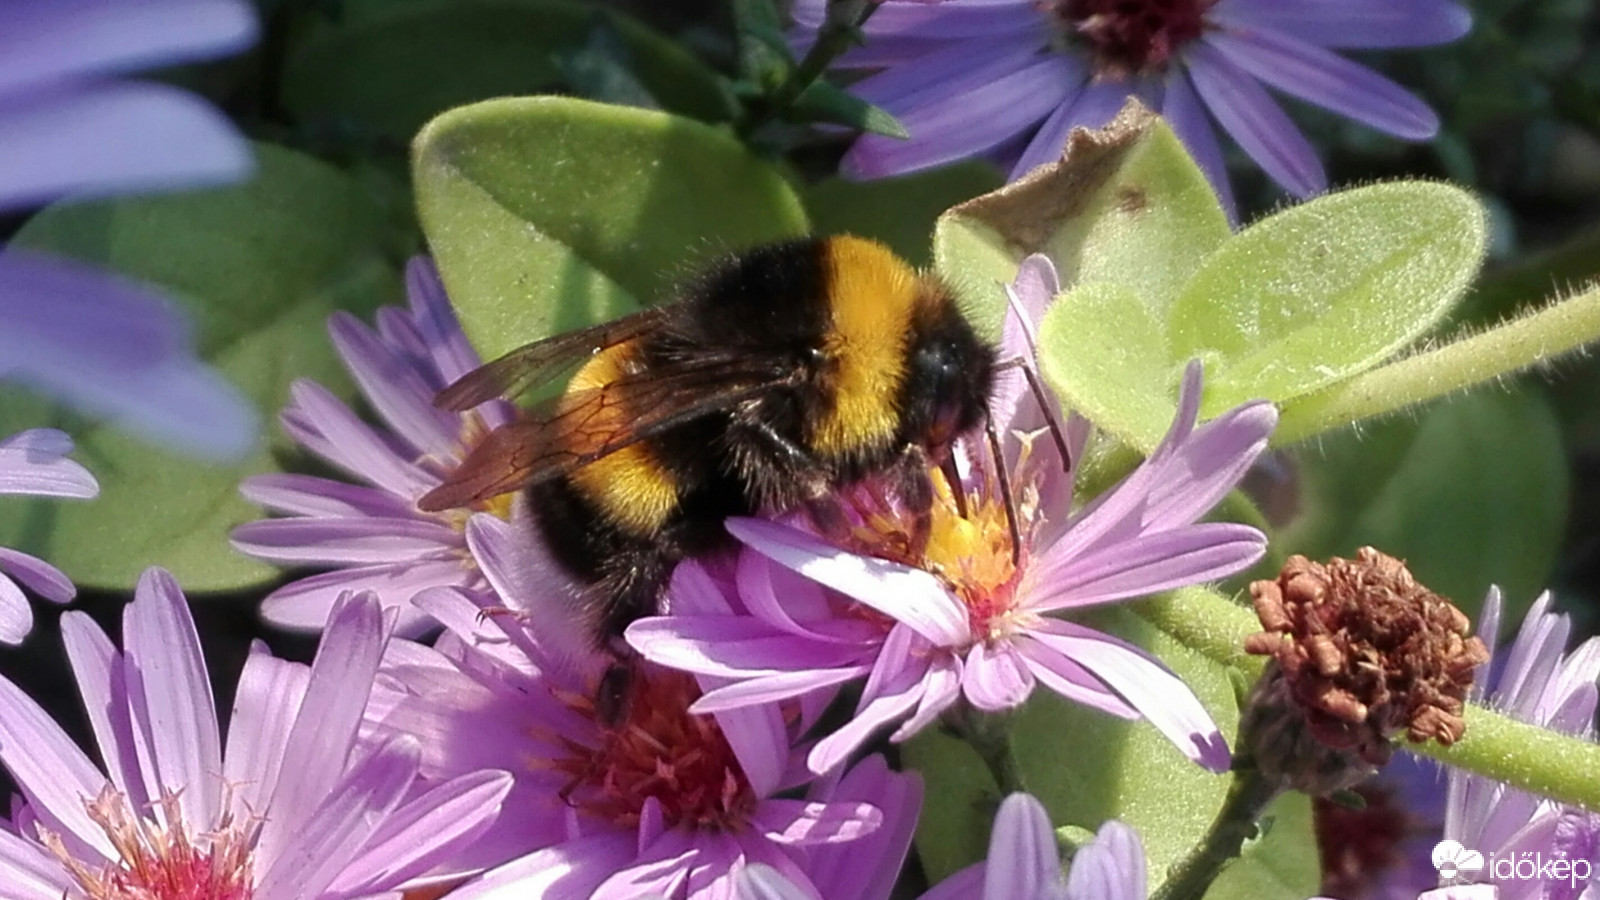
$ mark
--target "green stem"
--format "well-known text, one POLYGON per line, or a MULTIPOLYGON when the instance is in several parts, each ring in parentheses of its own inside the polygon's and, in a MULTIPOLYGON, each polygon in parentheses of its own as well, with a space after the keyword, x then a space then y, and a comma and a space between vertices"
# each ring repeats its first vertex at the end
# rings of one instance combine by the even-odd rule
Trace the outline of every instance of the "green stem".
MULTIPOLYGON (((1485 707, 1469 704, 1466 711, 1466 732, 1462 740, 1447 748, 1432 742, 1402 745, 1407 749, 1457 767, 1565 803, 1600 812, 1600 780, 1592 774, 1600 771, 1600 745, 1521 722, 1485 707)), ((1243 638, 1261 629, 1253 613, 1214 591, 1193 587, 1136 603, 1133 611, 1179 641, 1219 663, 1243 670, 1250 678, 1258 677, 1265 664, 1263 658, 1249 656, 1242 651, 1243 638)))
POLYGON ((1281 791, 1267 781, 1253 765, 1236 766, 1227 797, 1209 829, 1200 842, 1188 855, 1169 870, 1166 879, 1150 900, 1200 900, 1228 863, 1237 858, 1245 841, 1257 834, 1257 823, 1265 809, 1281 791))
POLYGON ((1292 444, 1322 432, 1409 406, 1547 361, 1557 355, 1572 351, 1600 336, 1600 288, 1593 288, 1579 295, 1481 333, 1386 365, 1286 404, 1271 442, 1277 446, 1292 444))
POLYGON ((826 18, 819 30, 816 42, 773 92, 747 128, 751 131, 790 108, 806 89, 822 75, 833 61, 857 42, 860 29, 876 9, 879 3, 856 0, 830 0, 826 18))
POLYGON ((958 735, 971 746, 984 762, 1000 791, 1002 797, 1027 790, 1013 753, 1010 739, 1012 718, 1008 715, 986 714, 967 706, 955 717, 953 726, 958 735))

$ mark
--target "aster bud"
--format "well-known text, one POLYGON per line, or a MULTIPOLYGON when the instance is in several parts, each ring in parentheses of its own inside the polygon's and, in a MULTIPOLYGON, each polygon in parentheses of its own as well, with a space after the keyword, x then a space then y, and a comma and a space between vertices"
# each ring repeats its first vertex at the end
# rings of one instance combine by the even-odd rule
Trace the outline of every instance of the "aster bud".
POLYGON ((1354 785, 1387 761, 1399 734, 1416 743, 1432 738, 1447 746, 1460 738, 1466 729, 1462 714, 1474 667, 1489 659, 1483 640, 1469 636, 1470 620, 1448 600, 1417 582, 1403 562, 1370 547, 1362 547, 1353 561, 1335 557, 1325 565, 1297 555, 1289 558, 1276 580, 1254 582, 1249 589, 1264 630, 1246 639, 1246 651, 1273 659, 1254 689, 1241 726, 1241 740, 1268 777, 1317 796, 1354 785))

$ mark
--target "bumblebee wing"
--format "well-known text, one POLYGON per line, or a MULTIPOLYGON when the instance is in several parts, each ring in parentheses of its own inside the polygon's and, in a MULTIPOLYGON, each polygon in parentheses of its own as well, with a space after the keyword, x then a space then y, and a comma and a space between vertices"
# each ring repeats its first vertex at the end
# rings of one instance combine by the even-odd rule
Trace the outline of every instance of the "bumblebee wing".
POLYGON ((549 415, 515 422, 497 429, 481 442, 445 482, 418 500, 418 507, 429 512, 462 507, 561 476, 622 449, 709 414, 719 412, 779 386, 797 383, 798 374, 729 357, 689 364, 667 372, 657 369, 618 379, 596 388, 568 392, 559 399, 559 408, 549 415))
POLYGON ((438 393, 434 401, 437 408, 454 411, 464 411, 486 401, 502 397, 513 397, 536 384, 550 380, 600 350, 638 337, 658 327, 666 318, 667 308, 652 308, 584 329, 560 334, 522 346, 468 373, 438 393))

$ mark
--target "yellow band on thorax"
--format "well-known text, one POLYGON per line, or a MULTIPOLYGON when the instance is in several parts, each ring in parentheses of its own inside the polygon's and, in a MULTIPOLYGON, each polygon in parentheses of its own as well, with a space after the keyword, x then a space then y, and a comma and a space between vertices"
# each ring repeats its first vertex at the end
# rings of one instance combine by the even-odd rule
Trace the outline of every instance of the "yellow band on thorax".
POLYGON ((812 450, 835 459, 888 444, 898 427, 897 398, 905 373, 909 332, 918 290, 917 272, 882 244, 849 235, 831 238, 824 245, 829 323, 823 351, 835 366, 834 404, 812 437, 812 450))

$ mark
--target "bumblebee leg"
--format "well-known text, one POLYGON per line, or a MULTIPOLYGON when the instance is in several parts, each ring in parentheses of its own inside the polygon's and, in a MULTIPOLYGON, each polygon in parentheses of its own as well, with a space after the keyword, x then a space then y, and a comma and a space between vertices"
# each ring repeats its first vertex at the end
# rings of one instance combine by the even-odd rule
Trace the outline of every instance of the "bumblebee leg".
POLYGON ((935 498, 935 490, 929 471, 929 462, 926 452, 919 444, 907 444, 892 470, 892 475, 895 492, 912 518, 909 552, 913 560, 921 559, 926 550, 932 532, 932 511, 935 498))

